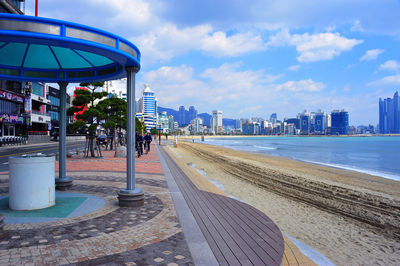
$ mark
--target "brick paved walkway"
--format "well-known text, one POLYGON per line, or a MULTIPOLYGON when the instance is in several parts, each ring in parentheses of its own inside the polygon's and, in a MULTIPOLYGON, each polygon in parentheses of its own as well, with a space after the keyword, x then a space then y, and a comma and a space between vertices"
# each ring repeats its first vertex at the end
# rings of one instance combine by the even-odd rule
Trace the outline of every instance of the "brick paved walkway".
MULTIPOLYGON (((152 152, 136 160, 137 184, 145 193, 145 206, 137 208, 122 208, 118 207, 117 191, 126 186, 126 158, 114 158, 114 151, 103 151, 103 158, 83 158, 82 153, 67 159, 67 175, 73 178, 73 187, 67 193, 90 194, 104 199, 106 203, 104 207, 94 212, 76 217, 69 217, 55 221, 36 223, 4 224, 0 237, 0 265, 59 265, 63 264, 84 265, 100 265, 105 264, 124 265, 193 265, 192 258, 182 231, 157 155, 153 148, 152 152)), ((0 178, 0 195, 4 196, 8 194, 8 175, 2 174, 0 178)))

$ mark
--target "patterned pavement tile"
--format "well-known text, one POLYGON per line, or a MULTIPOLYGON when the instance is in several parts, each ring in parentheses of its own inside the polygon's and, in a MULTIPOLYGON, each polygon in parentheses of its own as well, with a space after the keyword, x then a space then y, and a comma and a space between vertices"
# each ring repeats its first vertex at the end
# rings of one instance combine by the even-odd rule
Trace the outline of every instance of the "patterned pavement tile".
MULTIPOLYGON (((192 259, 179 223, 173 203, 156 152, 150 153, 136 160, 137 169, 141 173, 136 175, 136 183, 145 193, 145 206, 135 208, 122 208, 118 207, 117 191, 126 185, 125 158, 113 158, 114 151, 105 151, 102 159, 79 158, 75 155, 67 161, 67 174, 73 178, 73 186, 68 192, 94 195, 102 198, 107 202, 102 209, 81 216, 49 222, 26 224, 5 224, 0 235, 0 265, 174 265, 193 265, 192 259)), ((0 179, 0 195, 6 195, 8 191, 8 176, 2 175, 0 179)))

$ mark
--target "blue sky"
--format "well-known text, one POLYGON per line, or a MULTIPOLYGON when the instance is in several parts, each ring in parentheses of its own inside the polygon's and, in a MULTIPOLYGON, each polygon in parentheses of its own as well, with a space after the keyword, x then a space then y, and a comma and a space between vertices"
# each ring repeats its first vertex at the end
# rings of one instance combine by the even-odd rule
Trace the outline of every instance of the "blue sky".
MULTIPOLYGON (((142 52, 142 68, 138 75, 136 94, 140 93, 147 82, 156 93, 160 105, 177 109, 181 105, 193 105, 201 112, 210 112, 216 109, 223 110, 223 117, 231 118, 268 117, 273 112, 278 113, 278 118, 291 117, 304 110, 315 111, 319 109, 329 112, 335 109, 345 109, 349 112, 351 125, 374 123, 378 122, 378 98, 392 96, 400 87, 400 0, 343 0, 327 1, 305 0, 256 1, 232 0, 205 0, 201 1, 189 0, 87 0, 83 1, 67 0, 39 0, 39 15, 85 24, 115 33, 132 41, 142 52)), ((34 0, 26 3, 26 14, 34 14, 34 0)))

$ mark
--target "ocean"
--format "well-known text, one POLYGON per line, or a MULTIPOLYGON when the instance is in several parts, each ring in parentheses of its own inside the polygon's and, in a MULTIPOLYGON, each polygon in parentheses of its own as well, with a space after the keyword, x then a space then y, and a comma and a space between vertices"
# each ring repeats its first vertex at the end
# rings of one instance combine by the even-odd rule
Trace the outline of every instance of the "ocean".
POLYGON ((243 151, 259 153, 276 156, 285 157, 306 162, 360 172, 400 181, 400 136, 382 136, 360 137, 231 137, 233 138, 226 137, 222 138, 205 136, 205 143, 243 151))

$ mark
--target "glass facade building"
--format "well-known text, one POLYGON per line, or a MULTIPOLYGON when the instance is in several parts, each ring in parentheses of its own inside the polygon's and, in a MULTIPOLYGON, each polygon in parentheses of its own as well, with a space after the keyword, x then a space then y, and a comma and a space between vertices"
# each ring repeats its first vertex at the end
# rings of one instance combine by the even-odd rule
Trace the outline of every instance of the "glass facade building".
POLYGON ((302 112, 304 113, 299 114, 300 124, 300 130, 302 135, 307 135, 311 133, 311 114, 306 111, 302 112))
POLYGON ((178 119, 179 126, 183 126, 187 124, 186 121, 186 111, 184 106, 180 106, 179 108, 178 119))
POLYGON ((347 135, 349 132, 349 117, 348 112, 347 112, 343 110, 341 111, 335 110, 331 112, 331 134, 334 135, 347 135))
POLYGON ((379 102, 379 130, 381 134, 388 134, 392 133, 396 134, 400 133, 400 101, 398 92, 396 92, 392 98, 387 98, 383 100, 380 97, 379 102))
POLYGON ((154 92, 150 89, 149 85, 145 85, 145 88, 143 92, 143 107, 142 114, 143 120, 147 130, 149 130, 157 126, 157 109, 156 100, 154 92))
POLYGON ((314 133, 320 134, 324 134, 326 133, 327 123, 327 114, 323 112, 316 112, 314 116, 314 133))
POLYGON ((196 118, 197 116, 197 111, 194 106, 190 106, 189 109, 189 122, 196 118))

